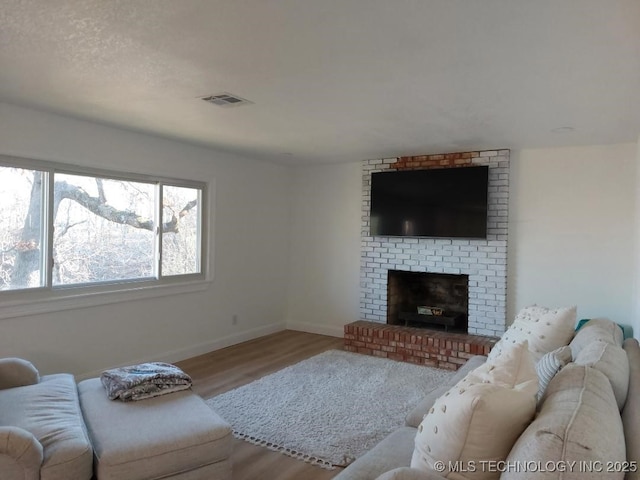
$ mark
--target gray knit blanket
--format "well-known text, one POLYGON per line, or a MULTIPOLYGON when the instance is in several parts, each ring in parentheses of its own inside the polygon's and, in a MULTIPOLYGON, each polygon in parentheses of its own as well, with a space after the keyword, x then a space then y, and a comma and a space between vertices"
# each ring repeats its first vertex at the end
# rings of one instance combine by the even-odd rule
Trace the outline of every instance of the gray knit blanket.
POLYGON ((110 400, 135 401, 154 397, 190 388, 193 380, 177 366, 160 362, 152 362, 106 370, 102 373, 100 378, 110 400))

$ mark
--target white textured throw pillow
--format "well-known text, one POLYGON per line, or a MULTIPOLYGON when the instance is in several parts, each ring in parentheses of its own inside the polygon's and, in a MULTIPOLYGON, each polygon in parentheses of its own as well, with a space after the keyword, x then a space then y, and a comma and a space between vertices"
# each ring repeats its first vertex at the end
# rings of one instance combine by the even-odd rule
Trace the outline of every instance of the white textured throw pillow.
POLYGON ((569 344, 573 336, 576 322, 576 307, 551 309, 534 305, 522 309, 517 315, 514 321, 488 355, 488 359, 494 359, 515 344, 528 340, 529 348, 536 362, 545 354, 558 348, 569 344))
POLYGON ((515 345, 501 356, 495 359, 487 359, 487 361, 469 373, 459 384, 463 382, 487 383, 496 384, 513 388, 517 385, 527 384, 533 380, 537 380, 537 374, 532 356, 528 348, 528 343, 526 340, 515 345))
POLYGON ((444 471, 439 474, 453 480, 493 480, 499 478, 500 472, 487 468, 481 468, 481 462, 498 461, 504 460, 518 437, 534 417, 536 403, 535 396, 538 385, 534 364, 525 342, 515 346, 494 362, 489 362, 470 373, 455 386, 437 400, 418 428, 410 467, 433 473, 436 461, 443 461, 445 466, 459 464, 459 471, 444 471))
POLYGON ((564 346, 544 355, 536 364, 536 369, 539 381, 539 389, 537 395, 537 400, 540 401, 549 383, 559 370, 572 361, 572 352, 570 346, 564 346))

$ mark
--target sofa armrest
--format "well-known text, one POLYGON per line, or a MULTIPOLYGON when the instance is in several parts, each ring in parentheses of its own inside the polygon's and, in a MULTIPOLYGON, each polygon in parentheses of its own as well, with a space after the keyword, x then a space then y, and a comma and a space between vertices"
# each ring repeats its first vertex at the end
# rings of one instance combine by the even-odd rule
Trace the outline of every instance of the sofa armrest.
POLYGON ((39 373, 33 364, 25 360, 17 358, 2 358, 0 361, 0 390, 10 388, 35 384, 39 382, 40 378, 39 373))
POLYGON ((39 480, 40 476, 40 470, 43 459, 43 447, 31 433, 19 427, 7 426, 2 426, 0 429, 0 471, 3 479, 12 480, 39 480))
POLYGON ((408 467, 401 467, 389 471, 377 477, 377 480, 447 480, 436 472, 428 472, 408 467))
MULTIPOLYGON (((627 461, 632 462, 640 462, 640 357, 640 345, 638 340, 632 338, 624 341, 623 347, 628 355, 630 375, 629 378, 629 385, 626 402, 621 414, 626 442, 627 461)), ((640 480, 640 471, 626 473, 625 480, 640 480)))

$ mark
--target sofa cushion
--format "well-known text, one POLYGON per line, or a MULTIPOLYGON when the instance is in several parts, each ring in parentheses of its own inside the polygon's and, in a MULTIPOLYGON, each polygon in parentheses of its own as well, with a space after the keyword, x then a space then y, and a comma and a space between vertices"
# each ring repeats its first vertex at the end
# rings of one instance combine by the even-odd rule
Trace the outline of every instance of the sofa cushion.
POLYGON ((44 375, 37 384, 7 389, 0 391, 0 425, 17 426, 29 432, 42 444, 44 458, 41 469, 41 480, 89 479, 92 475, 93 452, 86 431, 79 405, 77 387, 73 376, 68 374, 44 375))
POLYGON ((536 364, 536 371, 538 375, 539 383, 539 389, 536 398, 540 400, 551 380, 561 368, 571 362, 572 358, 571 350, 569 346, 564 346, 544 355, 536 364))
POLYGON ((529 348, 536 362, 546 353, 568 344, 572 338, 576 321, 576 307, 551 309, 534 305, 522 309, 517 315, 514 321, 489 353, 488 358, 492 360, 514 344, 527 340, 529 344, 529 348))
MULTIPOLYGON (((420 425, 416 437, 411 467, 427 472, 438 471, 434 467, 436 461, 442 461, 447 466, 457 461, 465 465, 475 462, 504 460, 515 441, 531 420, 535 411, 538 382, 532 358, 525 342, 510 349, 494 361, 488 361, 473 371, 436 401, 420 425)), ((451 479, 495 479, 500 476, 498 471, 462 469, 466 471, 445 471, 441 475, 451 479)))
POLYGON ((623 331, 617 324, 609 320, 603 319, 592 319, 587 322, 576 332, 574 337, 569 344, 571 348, 574 360, 583 348, 595 341, 602 341, 615 346, 622 346, 623 338, 623 331))
MULTIPOLYGON (((611 386, 605 375, 591 367, 569 364, 554 377, 547 388, 539 414, 519 438, 507 458, 507 465, 568 465, 572 462, 576 462, 577 467, 571 470, 561 471, 549 469, 535 474, 535 478, 571 480, 596 479, 604 478, 602 473, 587 473, 579 466, 600 463, 605 466, 609 462, 625 462, 625 446, 622 424, 611 386)), ((519 480, 523 478, 533 478, 513 469, 502 473, 501 480, 519 480)), ((625 474, 608 473, 606 478, 621 479, 625 474)))
POLYGON ((376 479, 377 480, 443 480, 446 478, 435 472, 426 472, 408 467, 402 467, 387 472, 376 479))
POLYGON ((338 475, 334 477, 334 480, 371 480, 376 478, 386 472, 401 467, 405 467, 410 464, 414 441, 416 432, 416 428, 406 427, 402 427, 390 434, 373 448, 364 455, 356 460, 338 475))
POLYGON ((627 355, 621 347, 598 340, 587 345, 581 349, 575 361, 576 364, 588 366, 592 367, 606 375, 610 382, 614 393, 619 410, 623 407, 627 396, 629 377, 629 364, 627 355))

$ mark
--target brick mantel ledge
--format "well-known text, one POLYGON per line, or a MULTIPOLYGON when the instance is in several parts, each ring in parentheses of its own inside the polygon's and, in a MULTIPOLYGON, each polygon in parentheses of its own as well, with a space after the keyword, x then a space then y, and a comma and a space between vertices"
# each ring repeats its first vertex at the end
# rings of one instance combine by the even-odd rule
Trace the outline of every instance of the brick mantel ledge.
POLYGON ((349 351, 402 361, 452 370, 456 370, 474 355, 487 355, 499 338, 492 337, 472 335, 384 324, 376 322, 358 321, 345 325, 344 330, 344 349, 349 351))

